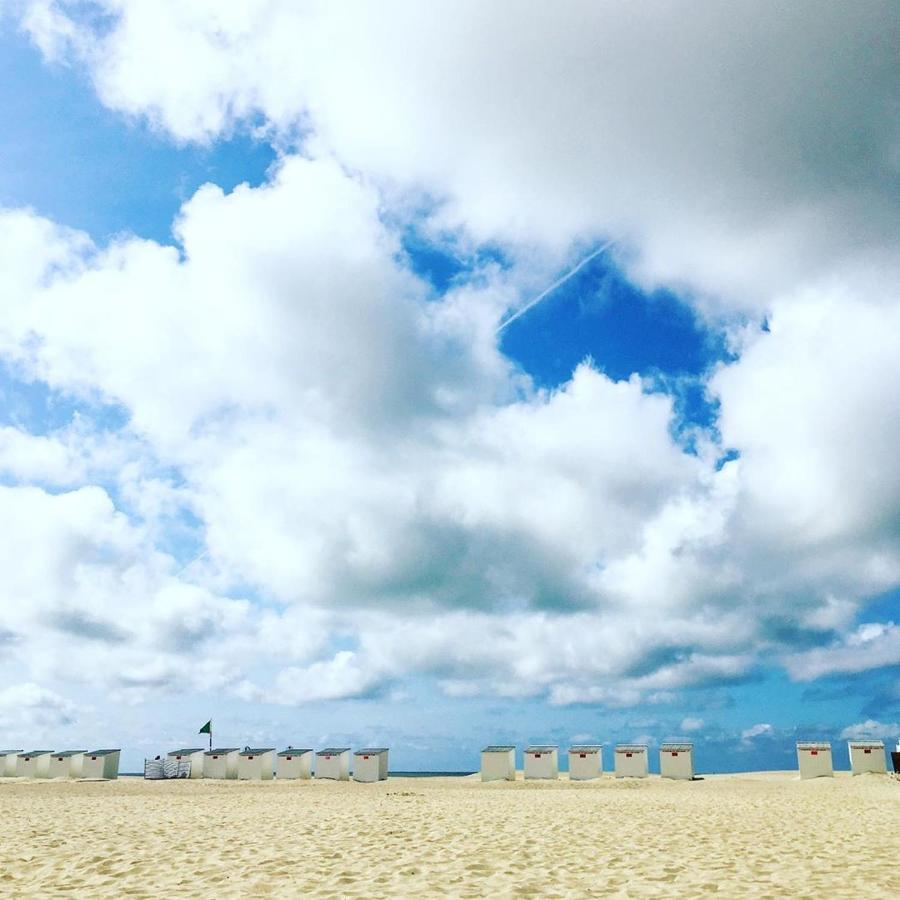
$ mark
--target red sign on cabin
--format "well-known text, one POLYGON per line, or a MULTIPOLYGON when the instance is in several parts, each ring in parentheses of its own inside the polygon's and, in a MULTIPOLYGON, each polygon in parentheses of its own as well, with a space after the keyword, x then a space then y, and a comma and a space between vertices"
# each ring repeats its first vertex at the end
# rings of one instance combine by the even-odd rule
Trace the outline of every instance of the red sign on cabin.
POLYGON ((291 761, 293 757, 289 756, 285 758, 287 761, 291 761))
POLYGON ((676 757, 678 756, 678 752, 676 751, 671 752, 671 754, 672 757, 676 757))
POLYGON ((534 754, 535 759, 537 759, 541 758, 541 754, 539 753, 535 753, 537 754, 534 754))
POLYGON ((252 756, 248 756, 248 759, 251 760, 255 758, 251 755, 252 756))
POLYGON ((212 758, 215 760, 217 760, 219 758, 218 755, 214 755, 212 758))
POLYGON ((633 754, 630 752, 626 752, 626 756, 627 758, 631 758, 633 754))
POLYGON ((811 755, 816 756, 814 755, 818 755, 818 750, 811 750, 811 755))
POLYGON ((584 753, 579 754, 579 756, 581 759, 585 759, 586 758, 586 754, 584 753))
POLYGON ((368 760, 369 758, 369 756, 368 755, 364 755, 363 758, 364 760, 368 760))
POLYGON ((865 754, 869 754, 871 753, 871 749, 869 748, 864 748, 864 752, 865 754))

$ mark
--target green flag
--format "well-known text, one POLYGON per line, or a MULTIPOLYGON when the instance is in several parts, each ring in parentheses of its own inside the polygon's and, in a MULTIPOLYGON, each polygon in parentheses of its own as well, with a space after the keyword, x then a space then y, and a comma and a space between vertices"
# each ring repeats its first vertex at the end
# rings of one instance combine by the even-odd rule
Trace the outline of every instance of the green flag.
POLYGON ((199 730, 198 734, 207 734, 211 735, 211 719, 199 730))

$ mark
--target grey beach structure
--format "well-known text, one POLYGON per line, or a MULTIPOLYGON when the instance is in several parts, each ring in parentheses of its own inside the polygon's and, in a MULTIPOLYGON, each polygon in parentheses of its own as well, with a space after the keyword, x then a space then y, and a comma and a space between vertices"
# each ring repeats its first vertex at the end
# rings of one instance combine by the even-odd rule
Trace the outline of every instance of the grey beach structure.
POLYGON ((569 772, 569 781, 598 779, 603 773, 602 745, 574 745, 568 750, 569 772))
POLYGON ((324 778, 338 780, 349 780, 350 760, 350 748, 326 748, 316 753, 316 778, 324 778))
POLYGON ((516 777, 515 762, 515 745, 489 745, 481 751, 481 781, 503 780, 514 781, 516 777))

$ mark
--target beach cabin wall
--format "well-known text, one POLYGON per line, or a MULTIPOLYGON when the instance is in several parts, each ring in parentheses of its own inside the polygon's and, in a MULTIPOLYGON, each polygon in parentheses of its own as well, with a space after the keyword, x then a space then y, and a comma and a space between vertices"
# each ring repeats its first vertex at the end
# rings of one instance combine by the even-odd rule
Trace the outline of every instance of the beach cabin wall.
POLYGON ((549 745, 543 746, 534 745, 526 747, 524 754, 524 779, 558 779, 558 747, 549 745))
POLYGON ((17 759, 22 750, 8 750, 0 751, 0 777, 14 777, 17 773, 17 759))
POLYGON ((515 747, 506 745, 491 745, 483 749, 481 753, 481 779, 485 782, 495 780, 505 780, 514 781, 516 776, 515 765, 515 747))
POLYGON ((648 749, 647 745, 625 744, 616 745, 614 757, 614 771, 616 777, 632 777, 643 778, 648 776, 648 749))
POLYGON ((568 755, 570 780, 588 780, 600 777, 603 771, 602 756, 602 747, 598 745, 577 745, 569 748, 568 755))
POLYGON ((185 749, 173 750, 167 754, 167 759, 175 763, 184 762, 190 762, 191 769, 189 778, 194 779, 199 779, 203 777, 204 765, 204 760, 206 751, 202 748, 183 748, 185 749))
POLYGON ((238 779, 243 780, 273 780, 275 748, 248 748, 240 752, 238 760, 238 779))
POLYGON ((350 748, 327 748, 316 753, 316 778, 324 778, 344 781, 349 780, 350 758, 350 748))
POLYGON ((82 778, 93 778, 111 780, 117 779, 119 773, 120 749, 99 749, 84 753, 82 772, 82 778))
POLYGON ((832 751, 830 742, 796 742, 798 765, 801 779, 820 777, 833 777, 832 751))
POLYGON ((387 779, 388 770, 388 748, 365 748, 355 752, 353 763, 353 780, 361 782, 373 782, 387 779))
POLYGON ((85 751, 58 751, 53 753, 50 759, 48 769, 48 778, 60 778, 81 777, 82 773, 84 755, 85 751))
POLYGON ((16 773, 18 777, 41 778, 47 778, 49 774, 49 764, 52 751, 42 750, 35 750, 21 753, 17 757, 17 762, 16 773))
POLYGON ((278 753, 276 757, 276 779, 283 780, 310 779, 312 775, 312 765, 313 749, 305 749, 289 748, 278 753))
POLYGON ((886 773, 886 760, 884 746, 884 742, 880 740, 855 740, 848 742, 848 748, 852 773, 855 775, 867 772, 886 773))
POLYGON ((694 776, 693 753, 693 743, 665 743, 660 746, 660 773, 662 777, 666 778, 692 780, 694 776))
POLYGON ((204 753, 204 759, 202 771, 203 778, 212 779, 237 779, 239 748, 215 748, 204 753))

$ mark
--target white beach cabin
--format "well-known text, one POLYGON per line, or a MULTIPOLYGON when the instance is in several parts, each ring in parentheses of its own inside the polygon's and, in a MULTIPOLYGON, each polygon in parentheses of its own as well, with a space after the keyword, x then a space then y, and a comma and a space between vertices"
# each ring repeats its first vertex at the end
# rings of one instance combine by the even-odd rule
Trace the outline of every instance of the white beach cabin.
POLYGON ((118 778, 121 749, 99 749, 85 753, 82 769, 82 779, 95 779, 114 780, 118 778))
POLYGON ((276 757, 276 778, 280 780, 305 780, 312 778, 312 765, 313 749, 289 748, 278 753, 276 757))
POLYGON ((52 751, 44 750, 36 750, 32 751, 28 751, 18 754, 17 758, 16 775, 19 777, 38 778, 47 778, 49 774, 49 764, 52 751))
POLYGON ((202 771, 204 779, 224 779, 229 780, 237 778, 238 766, 239 748, 215 748, 204 753, 204 758, 202 771))
POLYGON ((388 758, 389 752, 387 748, 365 748, 355 752, 353 762, 353 780, 360 782, 373 782, 388 779, 388 758))
POLYGON ((48 778, 76 778, 81 777, 85 750, 57 751, 53 753, 49 761, 48 778))
POLYGON ((602 755, 602 745, 576 745, 569 748, 568 754, 569 770, 569 780, 588 780, 595 779, 601 776, 603 772, 602 755))
POLYGON ((643 778, 648 777, 649 772, 648 765, 648 745, 628 744, 620 744, 615 746, 614 761, 614 769, 615 777, 630 777, 643 778))
POLYGON ((484 748, 481 753, 481 778, 483 782, 499 780, 515 781, 516 776, 515 763, 515 747, 507 745, 492 745, 484 748))
POLYGON ((848 745, 852 774, 856 775, 868 772, 885 773, 887 769, 884 746, 884 742, 880 740, 850 740, 848 745))
POLYGON ((349 780, 350 760, 350 748, 327 748, 316 752, 316 778, 324 778, 344 781, 349 780))
POLYGON ((693 748, 693 743, 670 742, 660 745, 660 775, 665 778, 690 780, 694 779, 693 748))
POLYGON ((274 776, 274 748, 248 748, 240 752, 238 760, 238 779, 243 780, 272 780, 274 776))
POLYGON ((22 750, 6 750, 0 751, 0 777, 15 777, 17 769, 17 759, 22 750))
POLYGON ((798 765, 801 779, 833 776, 832 750, 830 742, 796 742, 798 765))
POLYGON ((204 759, 206 751, 202 748, 184 748, 171 751, 167 754, 167 758, 170 762, 177 763, 190 762, 190 773, 189 778, 194 779, 200 779, 203 777, 204 765, 204 759))
POLYGON ((554 780, 558 778, 558 747, 553 745, 533 745, 525 748, 524 755, 524 778, 528 780, 533 779, 547 779, 554 780))

